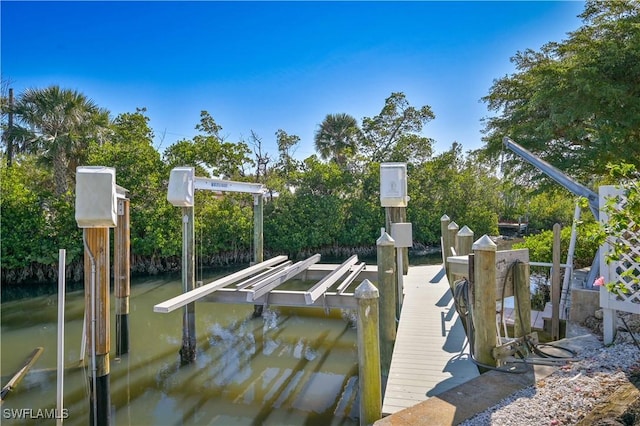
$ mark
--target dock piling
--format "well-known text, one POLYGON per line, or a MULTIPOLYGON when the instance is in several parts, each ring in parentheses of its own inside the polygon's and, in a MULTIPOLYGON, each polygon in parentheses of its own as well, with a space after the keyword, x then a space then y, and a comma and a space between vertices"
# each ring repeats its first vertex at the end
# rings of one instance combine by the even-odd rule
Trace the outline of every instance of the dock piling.
POLYGON ((110 363, 109 359, 110 343, 109 298, 110 294, 109 259, 109 228, 102 228, 85 228, 85 293, 86 311, 90 313, 87 317, 87 341, 92 353, 92 379, 90 383, 90 418, 94 426, 110 425, 110 387, 109 383, 110 363))
POLYGON ((396 338, 396 282, 395 241, 388 233, 383 231, 376 243, 377 247, 378 284, 380 296, 380 313, 379 328, 381 369, 384 376, 388 375, 390 367, 393 350, 393 346, 396 338))
MULTIPOLYGON (((195 270, 194 245, 194 206, 182 207, 183 227, 182 277, 183 287, 183 292, 187 293, 195 288, 195 278, 194 274, 195 270)), ((180 350, 181 364, 184 365, 195 361, 196 357, 196 341, 195 318, 195 302, 192 302, 183 307, 183 326, 182 345, 180 350)))
POLYGON ((129 352, 129 308, 130 286, 130 203, 129 199, 118 199, 118 223, 115 229, 114 242, 114 285, 115 307, 116 343, 116 356, 119 357, 129 352))
POLYGON ((360 415, 360 425, 370 425, 381 418, 382 400, 380 345, 380 340, 378 324, 379 320, 379 291, 370 281, 365 279, 356 289, 354 295, 357 300, 358 306, 357 331, 359 375, 360 415))
POLYGON ((486 234, 473 244, 474 256, 474 275, 472 291, 472 315, 474 327, 474 338, 473 353, 479 363, 495 367, 497 363, 492 355, 492 351, 497 345, 497 340, 495 324, 496 318, 496 256, 497 246, 486 234))

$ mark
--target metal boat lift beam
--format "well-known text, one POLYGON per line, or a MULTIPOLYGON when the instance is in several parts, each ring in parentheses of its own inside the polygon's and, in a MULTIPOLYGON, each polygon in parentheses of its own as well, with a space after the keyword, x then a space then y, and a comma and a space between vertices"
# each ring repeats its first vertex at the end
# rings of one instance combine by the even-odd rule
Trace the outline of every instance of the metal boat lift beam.
MULTIPOLYGON (((599 195, 587 187, 575 181, 550 164, 536 156, 512 140, 508 137, 503 137, 503 144, 532 165, 544 173, 565 188, 574 194, 588 199, 590 209, 596 220, 599 221, 599 195)), ((600 249, 598 249, 595 254, 589 274, 587 278, 587 283, 594 283, 595 277, 599 275, 599 255, 600 249)))
POLYGON ((517 154, 522 158, 565 188, 574 194, 588 199, 590 209, 596 220, 599 220, 599 199, 598 194, 587 187, 575 181, 547 162, 539 158, 512 140, 508 137, 503 137, 503 145, 517 154))

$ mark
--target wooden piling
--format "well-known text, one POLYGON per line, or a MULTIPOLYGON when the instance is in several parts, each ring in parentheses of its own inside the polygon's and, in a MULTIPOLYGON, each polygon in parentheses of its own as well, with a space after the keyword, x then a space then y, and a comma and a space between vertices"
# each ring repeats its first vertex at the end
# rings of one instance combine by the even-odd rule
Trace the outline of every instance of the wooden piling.
POLYGON ((115 307, 116 343, 116 356, 119 357, 129 352, 129 309, 130 287, 130 203, 129 199, 118 199, 118 221, 114 237, 114 285, 115 307))
POLYGON ((474 355, 478 362, 495 367, 497 362, 492 355, 492 350, 497 346, 496 325, 496 245, 486 234, 473 244, 474 258, 474 284, 472 288, 472 315, 474 327, 474 355))
POLYGON ((458 232, 456 238, 456 251, 458 256, 467 255, 472 252, 474 233, 469 227, 465 225, 458 232))
POLYGON ((110 425, 110 391, 109 380, 110 366, 109 359, 110 343, 109 298, 110 294, 109 235, 109 228, 84 228, 86 244, 84 260, 85 270, 84 280, 85 286, 85 299, 87 316, 87 340, 88 346, 94 355, 92 357, 92 376, 95 375, 95 384, 91 377, 90 382, 90 418, 93 425, 110 425))
POLYGON ((551 325, 551 340, 559 340, 560 336, 560 301, 561 297, 560 276, 560 251, 561 229, 560 224, 556 223, 553 227, 552 268, 551 285, 552 320, 551 325))
POLYGON ((379 325, 381 370, 383 375, 387 376, 389 372, 394 344, 396 337, 396 266, 394 252, 395 254, 395 242, 388 233, 383 232, 377 241, 377 250, 378 284, 380 295, 380 316, 379 325))
POLYGON ((263 227, 263 220, 264 198, 263 194, 253 194, 254 202, 254 254, 253 259, 256 264, 263 262, 264 258, 263 249, 264 244, 263 227))
POLYGON ((379 291, 370 281, 365 279, 356 289, 354 295, 357 300, 358 306, 357 331, 359 377, 360 412, 360 425, 370 425, 381 418, 382 397, 380 344, 378 323, 379 319, 379 291))
MULTIPOLYGON (((390 225, 393 223, 406 223, 406 207, 385 207, 385 225, 387 230, 391 231, 392 226, 390 225)), ((408 254, 408 247, 403 247, 396 249, 400 251, 402 258, 402 274, 407 276, 409 263, 408 254)))
MULTIPOLYGON (((195 288, 195 268, 194 245, 194 209, 192 205, 189 207, 182 207, 183 225, 183 242, 182 265, 182 271, 183 293, 187 293, 195 288)), ((195 361, 196 357, 196 341, 195 318, 195 302, 191 302, 184 307, 183 314, 183 327, 182 346, 180 350, 181 364, 184 365, 195 361)))
POLYGON ((446 248, 448 245, 448 226, 450 223, 450 219, 446 214, 441 217, 441 247, 443 262, 443 264, 446 268, 446 260, 448 256, 446 248))
MULTIPOLYGON (((253 214, 254 220, 254 252, 253 259, 255 265, 264 261, 264 251, 263 247, 264 243, 263 228, 263 221, 264 199, 263 194, 253 194, 254 208, 253 214)), ((253 318, 258 318, 262 316, 264 305, 254 305, 254 311, 252 315, 253 318)))
POLYGON ((515 337, 522 337, 531 333, 531 304, 530 281, 530 269, 528 263, 518 262, 514 267, 514 278, 515 320, 514 331, 515 337))
POLYGON ((453 256, 456 249, 456 243, 457 235, 459 230, 459 226, 455 222, 451 222, 447 228, 447 235, 448 233, 447 242, 448 244, 446 248, 447 250, 447 257, 453 256))

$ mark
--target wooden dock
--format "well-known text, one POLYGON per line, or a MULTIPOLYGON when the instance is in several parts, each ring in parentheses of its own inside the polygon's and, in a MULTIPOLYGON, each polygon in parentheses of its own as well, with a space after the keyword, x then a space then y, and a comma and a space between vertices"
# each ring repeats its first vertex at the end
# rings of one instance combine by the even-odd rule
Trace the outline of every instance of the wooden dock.
POLYGON ((468 344, 462 324, 457 315, 445 273, 441 265, 410 266, 408 274, 404 278, 404 298, 389 375, 383 399, 382 415, 391 414, 420 402, 478 376, 478 370, 468 356, 468 344))

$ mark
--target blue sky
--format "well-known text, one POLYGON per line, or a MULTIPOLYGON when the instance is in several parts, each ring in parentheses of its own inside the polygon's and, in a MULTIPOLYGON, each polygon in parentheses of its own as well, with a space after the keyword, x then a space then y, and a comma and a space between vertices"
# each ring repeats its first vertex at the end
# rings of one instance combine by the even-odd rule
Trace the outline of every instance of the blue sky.
POLYGON ((403 92, 412 106, 430 105, 437 117, 423 129, 423 134, 436 140, 435 152, 447 150, 455 140, 466 150, 482 147, 481 119, 489 114, 480 98, 487 95, 493 80, 515 71, 509 59, 518 51, 540 48, 545 42, 566 40, 568 32, 578 29, 584 2, 267 2, 74 2, 1 1, 1 77, 10 82, 17 95, 26 88, 40 88, 55 84, 82 92, 114 115, 135 111, 136 107, 145 107, 156 136, 154 143, 161 151, 178 140, 195 136, 201 110, 210 111, 228 141, 248 140, 252 130, 263 140, 263 149, 277 157, 275 133, 279 128, 302 139, 295 156, 302 159, 314 153, 313 135, 327 113, 347 113, 359 120, 377 115, 392 92, 403 92))

